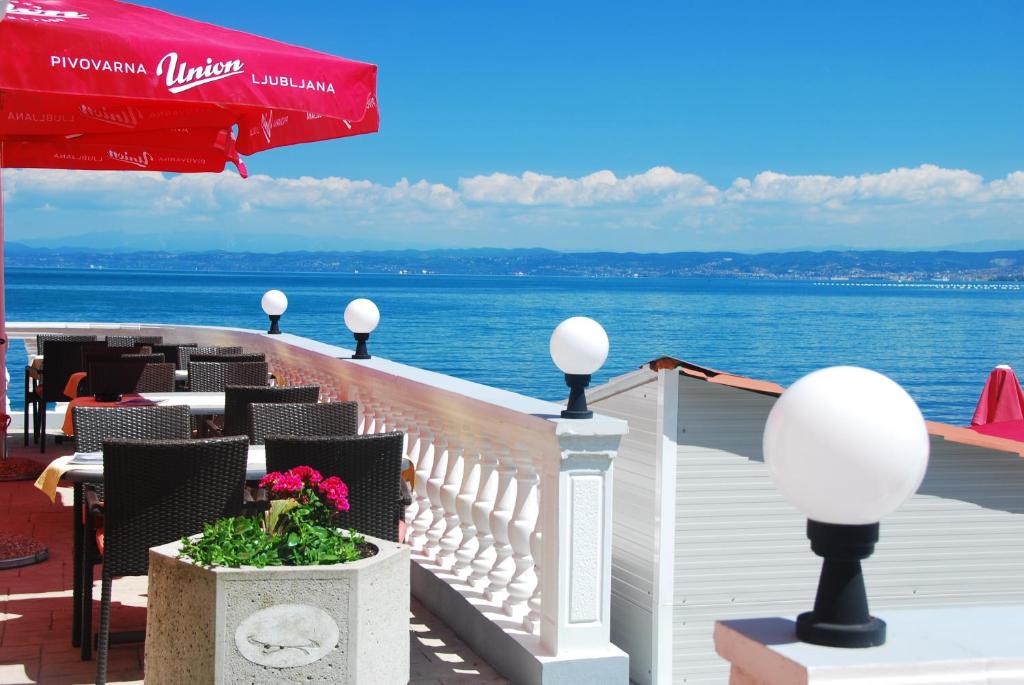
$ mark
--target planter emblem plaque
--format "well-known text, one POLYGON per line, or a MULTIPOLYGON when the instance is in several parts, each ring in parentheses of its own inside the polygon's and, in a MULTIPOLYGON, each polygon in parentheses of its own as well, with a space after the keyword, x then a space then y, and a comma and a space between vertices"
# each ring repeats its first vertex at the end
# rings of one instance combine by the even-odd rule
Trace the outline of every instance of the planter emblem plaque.
POLYGON ((318 607, 300 604, 281 604, 262 609, 246 617, 239 625, 235 632, 235 644, 240 654, 249 661, 265 667, 282 668, 305 666, 321 659, 337 646, 340 634, 338 625, 328 613, 318 607))

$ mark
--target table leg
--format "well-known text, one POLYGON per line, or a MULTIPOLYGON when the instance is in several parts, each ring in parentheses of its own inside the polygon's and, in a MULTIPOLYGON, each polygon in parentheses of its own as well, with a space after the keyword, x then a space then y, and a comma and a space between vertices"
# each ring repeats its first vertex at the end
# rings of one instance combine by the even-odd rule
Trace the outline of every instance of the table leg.
POLYGON ((79 647, 82 640, 82 625, 83 565, 83 552, 84 524, 82 520, 84 507, 83 494, 83 484, 75 482, 73 486, 74 496, 72 512, 73 520, 73 604, 72 629, 72 646, 79 647))

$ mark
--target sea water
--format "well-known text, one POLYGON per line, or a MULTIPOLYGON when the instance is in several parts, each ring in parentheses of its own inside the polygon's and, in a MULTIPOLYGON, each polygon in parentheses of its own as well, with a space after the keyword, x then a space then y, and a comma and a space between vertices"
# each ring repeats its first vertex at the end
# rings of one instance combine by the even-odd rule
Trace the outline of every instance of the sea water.
MULTIPOLYGON (((606 365, 594 376, 594 386, 667 355, 723 371, 788 385, 805 373, 827 366, 852 363, 887 374, 910 391, 928 419, 967 425, 989 371, 1002 362, 1024 370, 1024 293, 1017 284, 918 284, 679 278, 619 278, 265 273, 153 272, 13 268, 7 270, 7 317, 9 321, 135 322, 230 326, 264 330, 268 323, 260 307, 261 294, 272 287, 286 292, 290 304, 280 323, 284 331, 349 348, 354 344, 342 321, 346 303, 357 296, 371 298, 381 310, 381 322, 368 343, 372 355, 546 399, 561 401, 567 394, 563 377, 551 360, 548 347, 551 332, 565 317, 590 316, 605 326, 612 346, 606 365)), ((15 343, 9 353, 12 405, 20 405, 22 353, 15 343)))

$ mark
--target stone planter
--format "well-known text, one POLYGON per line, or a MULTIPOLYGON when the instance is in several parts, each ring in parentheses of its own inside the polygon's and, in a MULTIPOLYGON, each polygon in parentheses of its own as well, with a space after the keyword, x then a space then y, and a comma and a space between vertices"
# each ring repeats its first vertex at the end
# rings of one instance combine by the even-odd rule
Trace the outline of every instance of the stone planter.
POLYGON ((156 685, 188 683, 357 683, 361 685, 406 683, 409 678, 409 547, 367 536, 365 540, 378 548, 378 555, 355 562, 328 566, 206 569, 177 558, 181 543, 172 543, 150 549, 147 628, 145 650, 145 682, 156 685))

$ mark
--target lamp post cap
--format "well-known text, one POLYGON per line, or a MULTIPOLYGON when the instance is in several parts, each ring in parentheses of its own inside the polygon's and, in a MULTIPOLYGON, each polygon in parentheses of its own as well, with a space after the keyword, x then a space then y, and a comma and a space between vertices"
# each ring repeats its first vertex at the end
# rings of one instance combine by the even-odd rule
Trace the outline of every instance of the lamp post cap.
POLYGON ((268 290, 262 297, 261 302, 262 310, 269 316, 280 316, 285 312, 288 306, 288 300, 285 294, 281 290, 268 290))
POLYGON ((781 395, 768 416, 763 439, 763 452, 770 475, 786 499, 810 519, 824 523, 854 525, 875 523, 896 509, 918 489, 927 468, 930 441, 924 418, 914 401, 904 389, 884 375, 860 367, 840 366, 818 370, 800 379, 781 395))
POLYGON ((579 316, 564 320, 553 331, 550 341, 550 354, 557 367, 566 374, 575 375, 590 375, 599 370, 606 360, 609 352, 609 339, 603 327, 591 318, 579 316))
POLYGON ((344 316, 345 324, 352 333, 371 333, 378 325, 380 318, 379 308, 371 300, 364 298, 358 298, 351 301, 345 309, 344 316))

